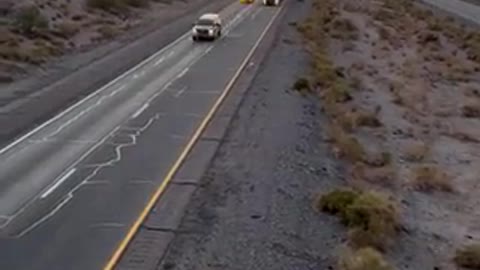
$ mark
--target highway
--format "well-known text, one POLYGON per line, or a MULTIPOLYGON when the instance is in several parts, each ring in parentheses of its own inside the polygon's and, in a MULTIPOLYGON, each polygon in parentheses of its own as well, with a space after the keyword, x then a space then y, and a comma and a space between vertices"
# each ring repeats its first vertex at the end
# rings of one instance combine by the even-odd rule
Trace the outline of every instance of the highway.
POLYGON ((420 0, 430 5, 434 6, 452 14, 476 24, 480 24, 480 6, 460 0, 420 0))
POLYGON ((241 67, 266 28, 278 12, 278 8, 265 7, 258 5, 242 5, 235 1, 220 13, 224 21, 223 38, 214 42, 192 43, 189 31, 175 41, 140 64, 43 124, 4 147, 0 152, 0 269, 23 270, 45 269, 52 270, 86 270, 102 268, 130 229, 185 147, 199 126, 241 67))

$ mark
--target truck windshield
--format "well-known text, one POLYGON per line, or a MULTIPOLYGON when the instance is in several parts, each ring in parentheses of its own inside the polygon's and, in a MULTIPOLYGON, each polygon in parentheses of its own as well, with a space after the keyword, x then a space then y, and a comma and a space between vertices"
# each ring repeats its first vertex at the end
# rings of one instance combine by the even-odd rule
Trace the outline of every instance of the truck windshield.
POLYGON ((214 21, 213 20, 201 19, 199 20, 198 20, 196 24, 200 26, 212 26, 214 25, 214 21))

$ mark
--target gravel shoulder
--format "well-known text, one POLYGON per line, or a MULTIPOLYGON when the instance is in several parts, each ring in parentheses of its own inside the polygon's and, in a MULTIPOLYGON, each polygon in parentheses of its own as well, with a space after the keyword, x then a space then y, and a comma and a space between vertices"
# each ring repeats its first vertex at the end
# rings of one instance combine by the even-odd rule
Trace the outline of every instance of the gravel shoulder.
POLYGON ((297 77, 302 75, 308 67, 308 56, 303 49, 295 29, 288 23, 305 18, 310 6, 307 2, 293 2, 284 18, 274 45, 253 82, 211 166, 189 204, 187 212, 169 252, 158 269, 328 269, 333 262, 329 254, 321 251, 335 249, 339 240, 339 228, 333 219, 319 217, 311 208, 311 196, 320 189, 327 189, 336 183, 331 179, 338 169, 330 160, 326 146, 322 141, 323 127, 316 97, 307 98, 290 90, 297 77))

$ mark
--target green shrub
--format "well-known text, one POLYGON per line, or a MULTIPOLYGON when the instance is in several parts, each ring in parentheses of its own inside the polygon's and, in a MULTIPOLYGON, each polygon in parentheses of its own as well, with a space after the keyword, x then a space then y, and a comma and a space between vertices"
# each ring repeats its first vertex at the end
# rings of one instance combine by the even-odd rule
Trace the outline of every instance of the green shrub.
POLYGON ((480 243, 476 243, 478 244, 474 244, 468 245, 456 251, 456 254, 454 260, 456 264, 460 266, 465 268, 479 270, 480 268, 480 243))
POLYGON ((309 80, 305 78, 298 78, 293 85, 293 89, 297 91, 309 91, 311 89, 309 80))
POLYGON ((28 34, 32 34, 36 33, 41 30, 48 29, 48 20, 40 11, 36 6, 29 6, 27 7, 21 8, 18 12, 15 17, 15 24, 19 30, 23 33, 28 34))
POLYGON ((335 215, 339 214, 344 215, 347 209, 355 200, 359 196, 358 192, 348 189, 338 189, 340 190, 335 190, 318 198, 315 204, 316 209, 322 211, 335 215))
POLYGON ((398 219, 396 210, 391 201, 380 193, 372 192, 364 192, 357 197, 351 205, 347 208, 342 220, 347 226, 361 229, 386 236, 392 234, 395 230, 398 224, 398 219))
POLYGON ((340 258, 339 262, 339 266, 340 270, 393 270, 393 268, 383 257, 380 253, 375 250, 371 248, 363 248, 356 251, 349 251, 344 254, 340 258))

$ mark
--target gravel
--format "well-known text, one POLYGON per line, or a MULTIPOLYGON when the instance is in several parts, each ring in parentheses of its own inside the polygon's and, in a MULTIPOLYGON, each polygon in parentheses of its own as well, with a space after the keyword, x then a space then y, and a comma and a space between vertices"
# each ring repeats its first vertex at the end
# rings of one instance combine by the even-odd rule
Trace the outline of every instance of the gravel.
POLYGON ((316 97, 306 97, 289 90, 297 78, 304 76, 308 67, 308 58, 298 42, 299 37, 289 23, 303 19, 309 7, 309 1, 294 3, 284 18, 274 45, 247 93, 239 111, 232 123, 229 131, 201 185, 194 195, 174 241, 158 269, 332 269, 334 262, 332 254, 345 235, 335 219, 316 212, 311 207, 312 198, 317 192, 330 189, 339 184, 338 170, 323 141, 322 119, 316 97))

